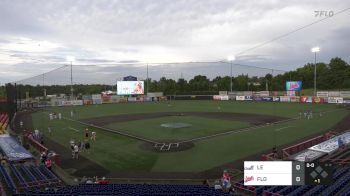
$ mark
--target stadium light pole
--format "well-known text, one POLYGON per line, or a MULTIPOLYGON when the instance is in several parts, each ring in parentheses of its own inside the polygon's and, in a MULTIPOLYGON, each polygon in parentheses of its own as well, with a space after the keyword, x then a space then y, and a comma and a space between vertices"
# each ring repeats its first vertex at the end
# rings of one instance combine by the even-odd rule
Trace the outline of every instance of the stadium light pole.
POLYGON ((317 76, 317 71, 316 73, 317 69, 316 66, 317 58, 316 60, 317 56, 316 54, 319 52, 320 52, 320 48, 318 47, 314 47, 311 50, 312 53, 313 51, 314 55, 314 96, 318 95, 317 94, 317 78, 316 80, 317 76))
POLYGON ((235 61, 235 56, 231 55, 230 56, 229 55, 227 59, 230 63, 230 92, 232 92, 233 88, 232 73, 233 75, 232 71, 232 67, 234 59, 235 61))
POLYGON ((75 62, 75 57, 73 56, 67 56, 66 58, 69 63, 70 61, 70 72, 71 86, 71 90, 70 88, 71 92, 71 99, 73 99, 73 94, 74 96, 73 91, 73 75, 72 64, 74 60, 75 62))

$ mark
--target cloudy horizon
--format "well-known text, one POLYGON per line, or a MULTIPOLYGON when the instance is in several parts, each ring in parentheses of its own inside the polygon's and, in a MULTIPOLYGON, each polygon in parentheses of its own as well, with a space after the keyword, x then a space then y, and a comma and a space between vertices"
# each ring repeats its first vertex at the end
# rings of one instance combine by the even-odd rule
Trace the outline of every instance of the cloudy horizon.
MULTIPOLYGON (((37 0, 22 1, 16 0, 1 0, 0 5, 0 70, 0 84, 19 80, 47 72, 68 63, 66 57, 75 56, 74 64, 101 64, 100 75, 93 80, 102 80, 115 81, 119 76, 109 74, 105 72, 113 63, 115 72, 133 76, 133 70, 142 70, 136 66, 143 65, 142 76, 146 63, 224 61, 230 55, 236 55, 235 63, 257 66, 268 69, 293 70, 315 60, 310 48, 318 45, 321 49, 318 55, 317 61, 328 63, 331 58, 338 57, 350 63, 350 26, 348 21, 350 10, 334 16, 258 48, 241 53, 267 41, 321 19, 326 16, 315 16, 315 10, 335 13, 350 7, 350 3, 344 0, 327 1, 323 0, 300 1, 254 0, 250 1, 212 0, 195 1, 195 0, 164 1, 156 0, 145 1, 137 0, 133 1, 119 0, 81 1, 55 0, 51 1, 37 0)), ((181 70, 166 64, 162 64, 162 69, 152 68, 154 78, 161 76, 167 69, 178 76, 185 74, 191 76, 198 72, 209 76, 224 75, 230 70, 225 66, 209 68, 199 64, 182 64, 181 70)), ((236 70, 236 75, 241 71, 236 70)))

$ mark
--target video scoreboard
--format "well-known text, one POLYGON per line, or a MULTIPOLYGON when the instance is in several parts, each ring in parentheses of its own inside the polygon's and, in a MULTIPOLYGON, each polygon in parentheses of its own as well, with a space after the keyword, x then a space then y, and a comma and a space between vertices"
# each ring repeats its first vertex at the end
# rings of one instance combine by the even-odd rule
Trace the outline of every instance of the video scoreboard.
POLYGON ((334 168, 332 163, 322 162, 323 163, 315 162, 307 162, 285 161, 244 161, 244 185, 249 186, 278 186, 301 185, 329 185, 333 183, 333 172, 334 168))

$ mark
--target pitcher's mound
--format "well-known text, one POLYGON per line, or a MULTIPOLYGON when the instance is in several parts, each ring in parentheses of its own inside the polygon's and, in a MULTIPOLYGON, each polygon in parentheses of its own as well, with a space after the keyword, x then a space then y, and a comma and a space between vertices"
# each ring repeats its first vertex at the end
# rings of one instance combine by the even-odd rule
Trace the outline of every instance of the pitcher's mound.
POLYGON ((183 123, 163 123, 165 124, 161 124, 160 126, 166 128, 175 128, 173 129, 184 128, 191 127, 192 125, 193 124, 183 123))

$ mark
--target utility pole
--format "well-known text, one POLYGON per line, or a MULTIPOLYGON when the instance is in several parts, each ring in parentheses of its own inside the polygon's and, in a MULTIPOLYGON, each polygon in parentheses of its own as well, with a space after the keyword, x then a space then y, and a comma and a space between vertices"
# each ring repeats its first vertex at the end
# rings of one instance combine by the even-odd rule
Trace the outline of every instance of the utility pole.
POLYGON ((72 66, 72 62, 71 60, 70 72, 71 86, 71 100, 73 100, 73 94, 74 96, 73 91, 73 73, 72 66))
POLYGON ((147 64, 147 90, 146 91, 148 96, 149 88, 149 76, 148 63, 147 64))

